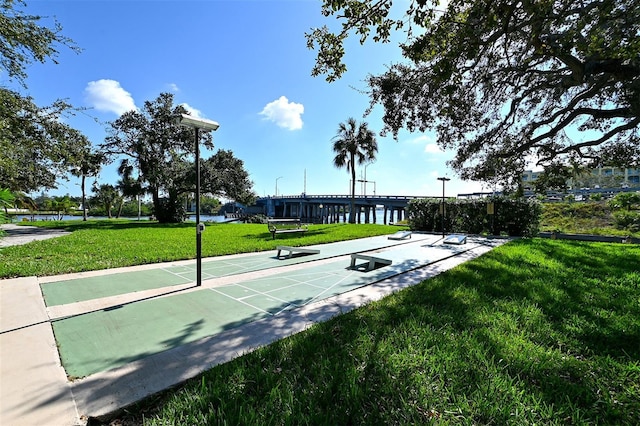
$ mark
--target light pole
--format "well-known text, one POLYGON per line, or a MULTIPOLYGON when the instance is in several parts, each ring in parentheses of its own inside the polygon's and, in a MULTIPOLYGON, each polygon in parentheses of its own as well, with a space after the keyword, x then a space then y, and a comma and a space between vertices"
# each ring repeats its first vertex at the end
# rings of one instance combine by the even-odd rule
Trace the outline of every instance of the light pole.
POLYGON ((204 224, 200 223, 200 160, 199 137, 199 129, 207 132, 219 129, 219 123, 209 120, 193 117, 187 114, 182 114, 177 120, 178 125, 193 128, 195 133, 195 153, 196 175, 196 249, 197 271, 196 278, 197 282, 196 286, 201 286, 202 280, 202 255, 201 251, 202 246, 201 235, 204 230, 204 224))
POLYGON ((275 195, 277 198, 278 194, 278 180, 282 178, 283 178, 283 176, 279 176, 281 177, 276 178, 275 185, 275 195))
POLYGON ((439 177, 436 179, 442 181, 443 186, 442 201, 442 212, 441 210, 442 217, 441 221, 442 225, 442 236, 444 239, 445 235, 445 229, 444 225, 445 221, 445 182, 450 180, 450 178, 444 177, 439 177))

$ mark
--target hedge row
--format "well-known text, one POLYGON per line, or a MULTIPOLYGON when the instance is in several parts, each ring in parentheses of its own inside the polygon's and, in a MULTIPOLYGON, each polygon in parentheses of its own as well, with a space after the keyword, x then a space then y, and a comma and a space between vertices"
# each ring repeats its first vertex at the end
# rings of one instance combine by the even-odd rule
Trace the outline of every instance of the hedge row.
POLYGON ((535 200, 515 199, 495 196, 483 199, 471 200, 446 200, 444 218, 441 212, 442 200, 434 199, 422 199, 412 200, 407 207, 407 219, 411 229, 418 231, 437 232, 442 232, 443 222, 445 232, 452 233, 485 234, 500 235, 504 233, 513 236, 533 236, 538 234, 542 205, 535 200), (493 206, 493 214, 489 214, 493 206))

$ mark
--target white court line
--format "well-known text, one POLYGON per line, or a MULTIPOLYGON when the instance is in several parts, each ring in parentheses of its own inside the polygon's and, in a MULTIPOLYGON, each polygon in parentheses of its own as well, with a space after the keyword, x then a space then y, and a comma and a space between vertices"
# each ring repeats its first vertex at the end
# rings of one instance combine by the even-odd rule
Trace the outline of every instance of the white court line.
MULTIPOLYGON (((355 273, 353 271, 329 287, 325 289, 305 303, 305 305, 307 305, 315 300, 320 300, 319 297, 324 293, 325 293, 338 285, 345 280, 350 277, 355 273)), ((364 285, 368 285, 370 284, 366 284, 364 285)))
MULTIPOLYGON (((340 277, 341 274, 330 272, 326 272, 321 276, 314 278, 310 280, 296 280, 294 276, 308 276, 308 274, 303 274, 295 275, 292 277, 283 277, 283 278, 294 282, 298 284, 305 284, 318 289, 326 289, 326 287, 314 284, 312 282, 325 279, 329 277, 340 277)), ((286 287, 283 288, 292 287, 290 286, 286 287)))
POLYGON ((230 266, 240 267, 244 269, 248 269, 250 267, 260 266, 265 265, 273 262, 269 262, 266 260, 262 260, 255 262, 250 262, 248 263, 252 266, 247 266, 247 262, 242 263, 242 262, 238 263, 229 261, 230 260, 225 260, 227 261, 222 261, 227 265, 232 265, 230 266))
POLYGON ((243 300, 238 299, 226 294, 219 291, 215 288, 210 288, 209 290, 213 291, 233 300, 243 304, 252 308, 256 310, 260 311, 269 315, 273 315, 272 314, 258 307, 252 305, 243 301, 243 300))
POLYGON ((192 281, 192 280, 183 276, 178 273, 175 273, 165 268, 159 268, 160 270, 168 273, 171 275, 177 276, 184 280, 185 280, 188 282, 192 281))
MULTIPOLYGON (((254 292, 257 294, 269 297, 276 300, 284 303, 291 304, 291 302, 274 296, 267 293, 263 292, 244 286, 240 283, 234 285, 254 292)), ((293 286, 286 286, 288 287, 284 287, 284 288, 291 287, 293 286)))
MULTIPOLYGON (((237 301, 258 311, 271 315, 276 315, 288 309, 303 306, 331 296, 328 293, 348 279, 356 275, 356 271, 350 271, 344 276, 342 272, 338 273, 327 271, 325 272, 319 272, 317 277, 310 279, 308 273, 302 272, 278 278, 280 280, 292 283, 265 291, 260 291, 243 284, 242 282, 229 284, 228 286, 233 286, 250 291, 252 294, 238 298, 224 293, 211 287, 210 289, 231 299, 237 301), (308 285, 321 291, 301 305, 292 302, 275 296, 273 292, 284 291, 293 288, 302 284, 308 285), (273 314, 249 303, 245 300, 258 295, 270 298, 287 306, 273 314), (336 282, 327 287, 314 284, 315 281, 325 280, 332 277, 339 278, 336 282)), ((270 259, 265 261, 252 263, 249 265, 226 261, 222 261, 213 268, 208 269, 219 269, 227 267, 233 267, 240 270, 251 271, 257 270, 263 265, 271 265, 270 259)), ((273 280, 273 276, 250 281, 254 283, 264 282, 268 280, 273 280)), ((454 256, 471 249, 465 247, 465 250, 455 251, 449 254, 454 256)), ((430 261, 420 266, 422 267, 434 262, 430 261)), ((235 274, 233 273, 214 277, 221 277, 235 274)))
MULTIPOLYGON (((170 271, 164 268, 159 269, 170 274, 178 276, 188 282, 192 282, 198 278, 196 277, 193 279, 182 275, 185 274, 196 274, 198 270, 193 270, 182 272, 179 273, 170 271)), ((219 276, 215 275, 212 275, 208 273, 203 270, 202 273, 202 278, 205 279, 217 278, 219 276)))
POLYGON ((244 265, 239 264, 226 261, 220 261, 220 263, 214 267, 204 268, 202 270, 216 270, 227 269, 231 267, 235 268, 236 270, 226 273, 213 275, 213 277, 220 277, 242 273, 249 271, 252 271, 252 268, 244 265))

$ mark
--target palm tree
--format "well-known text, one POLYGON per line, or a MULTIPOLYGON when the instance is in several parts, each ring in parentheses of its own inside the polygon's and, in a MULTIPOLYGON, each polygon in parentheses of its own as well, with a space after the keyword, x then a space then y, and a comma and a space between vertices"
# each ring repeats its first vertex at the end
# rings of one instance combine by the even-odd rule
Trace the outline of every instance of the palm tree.
POLYGON ((355 165, 375 160, 378 149, 375 133, 368 128, 367 122, 363 122, 358 125, 354 118, 349 118, 346 123, 340 123, 337 134, 333 139, 333 149, 336 154, 334 161, 334 165, 338 168, 346 167, 347 171, 351 173, 351 203, 349 215, 349 223, 355 223, 355 196, 356 176, 355 165))
POLYGON ((134 166, 130 164, 129 159, 123 159, 118 169, 118 173, 122 176, 122 179, 118 180, 116 187, 120 192, 121 195, 118 209, 117 218, 120 218, 125 200, 138 200, 138 220, 140 220, 140 196, 144 194, 144 190, 139 177, 133 178, 134 166))

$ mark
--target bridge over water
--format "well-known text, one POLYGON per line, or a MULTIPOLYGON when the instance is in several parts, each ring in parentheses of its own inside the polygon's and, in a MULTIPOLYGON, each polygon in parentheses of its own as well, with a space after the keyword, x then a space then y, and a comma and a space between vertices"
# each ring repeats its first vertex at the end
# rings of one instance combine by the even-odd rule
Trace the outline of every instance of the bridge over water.
MULTIPOLYGON (((247 209, 248 213, 264 215, 277 218, 298 218, 309 223, 328 223, 347 222, 351 199, 349 195, 314 195, 303 194, 299 195, 259 197, 254 205, 247 209)), ((356 223, 377 223, 376 210, 381 210, 384 224, 396 222, 404 219, 405 210, 409 202, 414 199, 423 199, 427 198, 441 200, 443 195, 430 196, 362 195, 355 195, 356 223)), ((593 189, 584 188, 566 192, 582 199, 584 195, 590 196, 598 192, 606 198, 610 198, 619 192, 628 192, 637 190, 637 188, 599 188, 593 189)), ((502 192, 475 192, 458 194, 456 198, 472 199, 483 198, 493 195, 500 195, 502 192)), ((547 201, 555 201, 565 195, 552 191, 547 191, 547 201)), ((530 197, 536 195, 528 191, 525 195, 530 197)))
MULTIPOLYGON (((259 197, 255 204, 262 211, 257 211, 270 217, 285 218, 297 218, 312 223, 328 223, 347 222, 351 200, 349 195, 314 195, 303 194, 294 196, 259 197)), ((382 210, 384 224, 402 220, 409 201, 420 198, 442 198, 437 196, 390 196, 377 195, 371 196, 355 195, 355 205, 356 219, 357 223, 377 223, 376 209, 382 210)))

